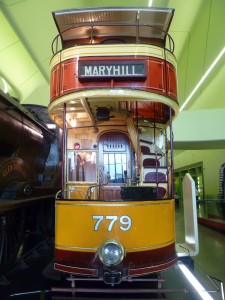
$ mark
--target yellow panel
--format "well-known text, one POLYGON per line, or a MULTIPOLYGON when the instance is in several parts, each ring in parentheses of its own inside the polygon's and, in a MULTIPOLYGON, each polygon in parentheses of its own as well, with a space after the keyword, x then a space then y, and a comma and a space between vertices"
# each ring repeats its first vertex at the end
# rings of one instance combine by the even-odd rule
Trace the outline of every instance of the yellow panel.
POLYGON ((174 242, 174 200, 166 200, 162 201, 152 201, 112 203, 87 201, 83 202, 79 201, 57 201, 56 206, 56 248, 61 249, 69 248, 70 250, 89 251, 96 251, 103 242, 108 239, 115 239, 121 242, 127 252, 132 251, 154 249, 169 245, 174 242))

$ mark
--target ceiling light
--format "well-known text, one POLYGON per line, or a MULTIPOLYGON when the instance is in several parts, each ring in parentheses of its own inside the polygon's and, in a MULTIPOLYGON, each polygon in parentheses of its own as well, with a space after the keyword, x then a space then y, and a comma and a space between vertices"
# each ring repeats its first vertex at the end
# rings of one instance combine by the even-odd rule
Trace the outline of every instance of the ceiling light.
POLYGON ((180 261, 179 260, 178 265, 180 269, 187 279, 195 289, 203 300, 213 300, 213 299, 200 283, 196 278, 184 264, 180 261))
POLYGON ((72 127, 76 127, 77 123, 76 118, 74 116, 71 121, 71 125, 72 127))
POLYGON ((195 87, 188 97, 182 105, 180 109, 181 112, 188 103, 195 93, 199 88, 205 80, 215 66, 221 58, 225 52, 225 46, 216 58, 208 69, 202 77, 201 79, 195 87))

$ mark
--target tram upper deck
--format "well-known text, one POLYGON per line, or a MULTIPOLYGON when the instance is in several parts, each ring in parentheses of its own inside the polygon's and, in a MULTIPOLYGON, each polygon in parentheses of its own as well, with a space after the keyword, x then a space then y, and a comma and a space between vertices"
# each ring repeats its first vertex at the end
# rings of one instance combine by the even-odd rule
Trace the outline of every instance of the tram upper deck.
POLYGON ((100 109, 107 107, 113 115, 113 119, 107 118, 107 126, 111 122, 119 124, 126 124, 128 110, 135 118, 135 107, 138 102, 139 118, 145 118, 163 124, 169 123, 169 111, 171 107, 173 117, 178 113, 176 67, 176 60, 173 54, 174 48, 174 43, 168 32, 174 13, 174 9, 146 8, 106 7, 104 8, 68 10, 52 12, 59 33, 52 43, 53 56, 50 67, 51 71, 50 96, 49 115, 56 124, 63 128, 63 115, 66 104, 66 113, 69 127, 73 119, 76 118, 78 127, 89 126, 96 127, 98 123, 105 120, 97 118, 100 109))

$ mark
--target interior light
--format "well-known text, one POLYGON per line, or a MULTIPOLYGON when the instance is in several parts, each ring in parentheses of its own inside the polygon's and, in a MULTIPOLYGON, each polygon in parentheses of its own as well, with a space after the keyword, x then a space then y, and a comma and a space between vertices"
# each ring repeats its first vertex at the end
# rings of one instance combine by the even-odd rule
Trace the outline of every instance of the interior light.
POLYGON ((74 116, 71 121, 71 125, 72 127, 76 127, 77 123, 76 118, 74 116))
POLYGON ((181 112, 199 88, 205 80, 215 66, 221 58, 225 52, 225 46, 216 58, 208 69, 197 84, 193 90, 183 104, 180 109, 181 112))
POLYGON ((94 38, 91 38, 90 41, 91 44, 94 44, 95 42, 94 38))
POLYGON ((149 0, 148 6, 151 7, 153 2, 153 0, 149 0))
POLYGON ((182 272, 187 279, 195 289, 203 300, 213 300, 213 299, 196 278, 184 264, 180 261, 179 260, 178 265, 179 267, 182 272))
POLYGON ((75 150, 79 150, 80 148, 80 144, 78 143, 74 143, 74 148, 75 150))

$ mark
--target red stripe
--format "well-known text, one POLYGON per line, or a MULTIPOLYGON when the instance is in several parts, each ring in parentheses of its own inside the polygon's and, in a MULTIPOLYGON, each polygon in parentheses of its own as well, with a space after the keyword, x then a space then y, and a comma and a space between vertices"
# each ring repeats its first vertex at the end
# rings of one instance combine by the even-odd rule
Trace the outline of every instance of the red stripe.
MULTIPOLYGON (((164 247, 152 250, 143 251, 139 251, 127 253, 124 259, 117 267, 119 269, 137 269, 148 268, 153 271, 154 269, 159 270, 165 268, 167 268, 167 264, 171 264, 176 258, 175 243, 171 244, 171 245, 164 247)), ((63 250, 55 249, 55 261, 57 264, 85 268, 83 269, 87 268, 91 266, 95 269, 102 269, 103 265, 98 256, 97 253, 87 252, 82 252, 67 250, 63 250)))
POLYGON ((167 269, 171 267, 175 264, 177 263, 177 258, 173 260, 164 264, 158 265, 153 266, 144 268, 132 269, 129 270, 128 273, 129 276, 139 276, 156 272, 161 271, 167 269))
POLYGON ((97 276, 98 274, 98 270, 94 269, 82 268, 68 266, 56 263, 54 265, 54 269, 65 272, 72 273, 80 275, 97 276))

